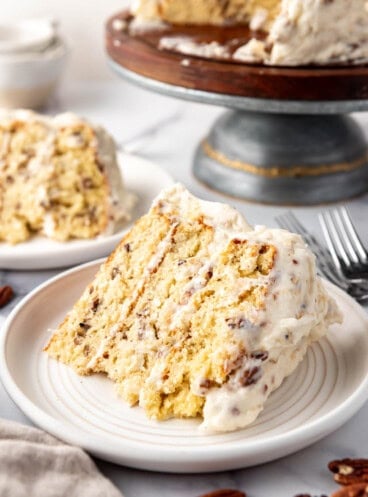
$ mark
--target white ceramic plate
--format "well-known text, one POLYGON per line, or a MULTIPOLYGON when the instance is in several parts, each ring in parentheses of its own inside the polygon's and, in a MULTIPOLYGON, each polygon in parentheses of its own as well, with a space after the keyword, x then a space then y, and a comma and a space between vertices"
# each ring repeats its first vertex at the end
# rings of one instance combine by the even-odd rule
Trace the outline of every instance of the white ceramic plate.
POLYGON ((132 213, 132 219, 127 223, 122 224, 116 232, 110 236, 97 238, 90 240, 74 240, 66 242, 59 242, 38 236, 28 241, 14 246, 0 241, 0 267, 6 269, 28 270, 57 268, 70 266, 93 260, 108 255, 121 239, 123 234, 133 223, 137 219, 147 212, 153 200, 164 188, 174 183, 172 177, 156 165, 138 157, 119 153, 119 163, 127 189, 138 196, 138 201, 132 213))
POLYGON ((133 467, 170 472, 203 472, 235 469, 269 461, 301 449, 324 437, 342 425, 363 405, 368 395, 368 318, 362 309, 348 296, 329 283, 325 283, 328 290, 337 300, 345 316, 343 325, 332 327, 327 337, 310 349, 305 359, 297 369, 270 398, 264 411, 252 426, 236 432, 211 436, 202 435, 197 429, 199 422, 190 420, 174 420, 159 422, 148 420, 141 408, 130 408, 116 396, 112 382, 102 376, 80 377, 69 368, 49 358, 42 350, 50 335, 96 272, 98 265, 96 261, 64 273, 42 285, 28 296, 11 314, 0 333, 0 372, 5 387, 14 401, 34 423, 63 440, 81 446, 100 458, 133 467))

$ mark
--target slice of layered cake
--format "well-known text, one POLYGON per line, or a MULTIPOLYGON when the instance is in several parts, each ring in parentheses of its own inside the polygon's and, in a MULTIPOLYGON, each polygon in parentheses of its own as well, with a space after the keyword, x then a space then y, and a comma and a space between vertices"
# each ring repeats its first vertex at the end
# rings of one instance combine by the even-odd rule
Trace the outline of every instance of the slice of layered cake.
POLYGON ((309 345, 326 334, 329 325, 340 320, 339 313, 316 274, 314 257, 299 236, 286 231, 259 227, 253 230, 237 211, 226 205, 198 200, 178 184, 160 194, 149 213, 140 219, 102 266, 97 275, 51 338, 45 349, 51 357, 71 366, 80 374, 104 373, 116 383, 118 393, 132 406, 138 405, 144 408, 148 416, 155 419, 203 417, 203 425, 207 430, 228 431, 243 427, 252 422, 262 410, 268 397, 297 366, 304 356, 309 345))
POLYGON ((93 125, 72 114, 64 114, 51 118, 28 111, 2 111, 0 115, 0 240, 15 244, 26 240, 38 233, 56 240, 63 241, 75 238, 88 239, 111 232, 118 221, 130 218, 130 210, 134 202, 133 196, 125 191, 116 157, 116 148, 112 139, 104 129, 93 125))
MULTIPOLYGON (((283 65, 330 64, 348 62, 360 63, 368 61, 368 15, 367 0, 191 0, 133 0, 132 11, 140 23, 158 21, 178 25, 188 24, 201 25, 215 25, 244 24, 254 32, 249 42, 237 48, 232 57, 236 60, 247 62, 259 62, 272 65, 283 65)), ((164 49, 180 51, 188 54, 191 47, 193 53, 205 57, 212 57, 219 53, 219 47, 210 43, 199 48, 184 39, 179 43, 178 38, 171 40, 166 36, 160 46, 164 49)))

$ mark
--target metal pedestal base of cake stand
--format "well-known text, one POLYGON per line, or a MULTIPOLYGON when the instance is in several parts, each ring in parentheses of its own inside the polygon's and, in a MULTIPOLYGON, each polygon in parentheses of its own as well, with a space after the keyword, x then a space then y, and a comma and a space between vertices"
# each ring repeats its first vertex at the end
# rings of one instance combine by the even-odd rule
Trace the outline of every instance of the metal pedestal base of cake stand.
POLYGON ((278 204, 311 204, 336 201, 362 193, 368 189, 368 157, 366 140, 358 124, 348 116, 336 115, 272 114, 241 111, 228 111, 218 119, 207 138, 202 141, 197 150, 194 163, 194 173, 197 178, 216 189, 234 196, 260 202, 278 204))
POLYGON ((193 172, 198 179, 217 190, 241 198, 266 203, 304 205, 338 201, 360 194, 368 190, 368 146, 364 134, 355 120, 344 114, 368 109, 368 100, 338 101, 292 101, 261 99, 233 96, 190 89, 159 82, 128 70, 110 60, 111 66, 120 76, 148 89, 170 96, 203 103, 218 105, 234 109, 226 112, 217 120, 209 134, 199 145, 194 158, 193 172))

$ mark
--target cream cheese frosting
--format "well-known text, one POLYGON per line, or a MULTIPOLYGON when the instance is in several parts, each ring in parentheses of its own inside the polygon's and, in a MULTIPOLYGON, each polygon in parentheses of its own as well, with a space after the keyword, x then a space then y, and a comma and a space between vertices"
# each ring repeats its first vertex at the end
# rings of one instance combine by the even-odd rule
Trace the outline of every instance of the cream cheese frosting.
POLYGON ((180 37, 164 36, 160 39, 159 48, 163 50, 173 50, 185 54, 208 58, 216 57, 225 58, 230 58, 230 54, 227 48, 215 41, 207 43, 199 43, 187 37, 180 37))
POLYGON ((245 45, 237 50, 234 55, 234 59, 247 61, 257 59, 271 65, 288 65, 293 66, 307 64, 325 64, 350 62, 361 63, 368 61, 368 2, 364 0, 334 0, 330 1, 320 0, 283 0, 281 4, 281 10, 271 27, 267 40, 254 46, 245 45), (270 52, 267 48, 271 47, 270 52))
MULTIPOLYGON (((264 283, 270 288, 263 309, 257 312, 250 323, 244 319, 244 325, 238 331, 250 356, 226 385, 221 389, 209 391, 205 402, 203 428, 216 431, 228 431, 247 425, 253 421, 263 409, 266 399, 281 383, 283 379, 293 372, 306 353, 308 346, 325 335, 330 324, 340 321, 340 314, 332 300, 328 296, 316 274, 314 257, 299 236, 280 230, 272 230, 262 227, 257 227, 245 237, 247 240, 272 244, 278 249, 274 267, 264 283), (239 388, 239 381, 247 371, 250 371, 255 382, 245 388, 239 388), (229 412, 234 412, 235 416, 229 416, 229 412)), ((233 319, 243 319, 240 315, 233 319)))

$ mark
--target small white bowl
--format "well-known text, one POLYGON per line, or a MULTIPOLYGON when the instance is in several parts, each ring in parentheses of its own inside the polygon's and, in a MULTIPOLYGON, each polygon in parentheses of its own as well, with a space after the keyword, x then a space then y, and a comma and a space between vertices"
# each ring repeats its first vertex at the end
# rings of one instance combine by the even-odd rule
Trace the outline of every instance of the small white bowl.
POLYGON ((14 108, 23 108, 36 109, 45 104, 57 85, 64 69, 68 53, 68 49, 66 43, 59 37, 52 42, 52 44, 42 51, 35 51, 14 53, 0 54, 0 107, 11 109, 14 108))
POLYGON ((11 23, 0 23, 0 54, 5 54, 27 52, 38 52, 46 49, 52 42, 56 34, 56 23, 49 19, 32 19, 11 23))

